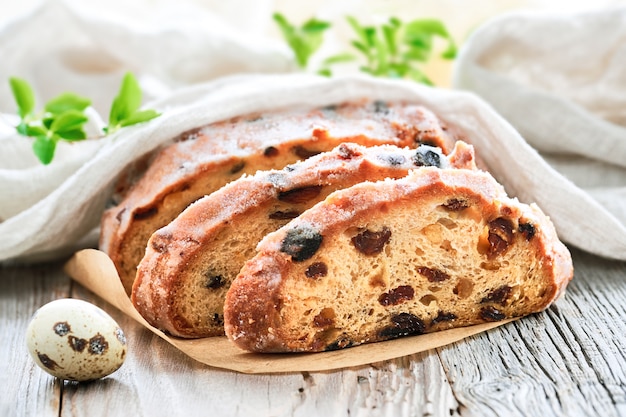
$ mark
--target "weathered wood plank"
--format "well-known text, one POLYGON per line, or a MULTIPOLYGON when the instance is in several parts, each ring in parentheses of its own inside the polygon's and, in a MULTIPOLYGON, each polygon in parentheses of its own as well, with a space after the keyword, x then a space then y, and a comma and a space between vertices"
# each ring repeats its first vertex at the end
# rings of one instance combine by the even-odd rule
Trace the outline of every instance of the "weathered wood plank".
POLYGON ((60 265, 54 264, 28 268, 0 266, 0 334, 3 338, 0 347, 0 416, 57 416, 59 412, 59 404, 61 392, 61 383, 36 366, 29 356, 24 335, 30 319, 35 311, 44 304, 55 299, 69 296, 70 279, 60 272, 60 265))
POLYGON ((228 416, 304 416, 317 415, 350 416, 451 415, 458 408, 438 357, 434 351, 373 365, 333 372, 281 374, 277 375, 248 375, 214 369, 193 361, 80 286, 74 285, 73 296, 90 301, 108 311, 128 333, 129 355, 123 367, 111 377, 89 384, 66 384, 63 397, 63 415, 84 415, 95 416, 126 415, 149 416, 157 415, 182 416, 223 415, 228 416))
POLYGON ((210 368, 193 361, 162 340, 64 276, 57 265, 33 268, 0 268, 0 330, 6 341, 0 347, 0 415, 74 416, 161 415, 188 417, 210 415, 241 416, 301 416, 316 415, 359 416, 467 416, 514 415, 534 416, 589 415, 618 416, 626 413, 626 265, 575 252, 576 277, 564 298, 547 311, 444 348, 374 365, 329 372, 276 375, 247 375, 210 368), (60 383, 36 367, 29 358, 24 344, 23 333, 32 313, 45 302, 69 295, 91 301, 107 310, 128 333, 129 353, 126 364, 110 377, 87 384, 60 383))
POLYGON ((490 416, 556 416, 588 415, 617 416, 626 414, 626 319, 626 264, 622 262, 611 262, 575 251, 575 277, 564 297, 546 312, 532 316, 438 351, 463 415, 490 416))

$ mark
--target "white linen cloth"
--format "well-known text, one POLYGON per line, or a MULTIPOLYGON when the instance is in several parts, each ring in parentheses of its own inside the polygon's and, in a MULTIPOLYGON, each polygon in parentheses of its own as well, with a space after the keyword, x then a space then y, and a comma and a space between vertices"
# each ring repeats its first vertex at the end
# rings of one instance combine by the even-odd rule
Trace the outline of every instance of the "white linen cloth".
MULTIPOLYGON (((480 27, 468 40, 456 62, 452 87, 473 91, 487 101, 518 130, 528 143, 536 149, 548 163, 573 183, 554 182, 549 178, 538 178, 531 165, 519 175, 535 177, 535 181, 519 184, 525 188, 511 190, 522 198, 534 197, 538 200, 551 201, 549 211, 563 239, 590 252, 622 260, 626 259, 626 7, 572 14, 516 13, 498 17, 480 27)), ((487 157, 492 167, 496 163, 506 169, 506 158, 499 159, 497 155, 487 157)))
MULTIPOLYGON (((97 240, 97 227, 116 177, 130 162, 165 143, 188 129, 245 113, 299 105, 320 106, 363 97, 421 102, 451 123, 470 133, 471 141, 496 178, 504 184, 508 192, 526 203, 535 202, 551 216, 562 239, 570 244, 603 256, 626 259, 626 236, 623 216, 600 203, 599 190, 585 191, 557 172, 493 108, 474 94, 460 91, 428 88, 414 83, 356 75, 329 79, 304 74, 238 75, 205 82, 225 73, 290 71, 293 67, 286 51, 270 44, 241 42, 222 31, 188 32, 161 46, 160 53, 149 52, 156 38, 171 36, 172 27, 163 32, 137 33, 127 26, 72 10, 59 1, 38 10, 25 21, 0 28, 0 61, 8 63, 0 68, 0 80, 14 74, 33 81, 40 97, 49 97, 63 88, 94 98, 94 112, 104 116, 124 71, 129 68, 138 75, 151 101, 148 106, 163 112, 162 116, 142 125, 126 128, 109 137, 63 146, 50 166, 42 166, 32 155, 29 140, 12 133, 9 123, 4 123, 6 133, 0 137, 0 260, 33 261, 65 255, 80 247, 93 246, 97 240), (25 32, 42 25, 58 35, 68 29, 72 35, 60 35, 46 48, 32 44, 25 32), (110 54, 114 50, 117 70, 95 74, 85 69, 91 58, 99 53, 110 54), (47 52, 52 76, 40 68, 42 62, 37 53, 17 53, 31 47, 47 52), (227 71, 207 65, 205 61, 229 63, 227 71), (86 53, 68 53, 77 48, 86 53), (71 65, 64 58, 72 54, 71 65)), ((607 147, 605 135, 588 138, 578 156, 570 149, 561 145, 560 131, 567 122, 560 119, 559 125, 551 127, 552 136, 539 140, 551 143, 531 143, 541 151, 560 152, 550 160, 556 168, 567 173, 570 166, 587 155, 586 150, 601 151, 607 147)), ((455 80, 460 88, 470 88, 481 83, 471 73, 497 72, 480 67, 485 57, 475 52, 482 33, 488 33, 488 26, 475 34, 460 57, 455 80)), ((622 203, 625 198, 623 188, 623 139, 613 116, 599 124, 610 125, 621 145, 591 164, 608 179, 606 172, 617 172, 604 188, 621 187, 622 203)), ((532 132, 532 124, 542 122, 541 104, 524 105, 537 113, 518 129, 526 135, 532 132)), ((14 111, 7 86, 0 86, 0 112, 14 111)), ((89 131, 96 132, 103 124, 96 119, 89 131)), ((613 43, 612 50, 619 49, 620 43, 613 43)), ((206 28, 202 25, 187 24, 191 27, 206 28)), ((553 79, 560 80, 564 77, 555 74, 553 79)), ((623 30, 618 23, 614 30, 623 30)), ((584 178, 591 180, 593 172, 584 178)))

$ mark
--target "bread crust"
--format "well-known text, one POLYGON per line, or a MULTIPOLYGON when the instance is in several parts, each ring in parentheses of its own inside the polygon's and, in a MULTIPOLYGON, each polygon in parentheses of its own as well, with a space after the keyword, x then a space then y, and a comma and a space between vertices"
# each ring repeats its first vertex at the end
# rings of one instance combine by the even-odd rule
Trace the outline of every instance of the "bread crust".
POLYGON ((416 150, 404 149, 389 145, 369 147, 346 143, 330 151, 288 166, 282 170, 259 171, 253 176, 244 176, 192 204, 168 225, 155 232, 149 240, 145 255, 140 264, 132 293, 132 302, 145 319, 153 325, 173 335, 183 337, 199 337, 223 335, 223 305, 226 291, 245 262, 254 255, 255 246, 266 234, 279 228, 333 191, 365 181, 373 181, 406 176, 411 169, 415 169, 427 162, 442 167, 476 169, 473 148, 463 142, 457 142, 451 154, 446 158, 438 148, 423 146, 416 150))
MULTIPOLYGON (((486 172, 424 168, 411 172, 407 177, 357 185, 334 193, 277 231, 269 234, 258 244, 256 256, 247 262, 227 293, 224 317, 226 334, 239 348, 260 352, 294 352, 330 350, 409 335, 527 315, 547 308, 562 292, 574 275, 570 253, 558 239, 552 223, 535 205, 527 205, 507 197, 501 186, 486 172), (287 248, 306 230, 306 236, 319 236, 320 243, 304 257, 287 248), (328 274, 312 278, 305 274, 312 264, 324 263, 328 274)), ((304 238, 300 243, 305 246, 311 242, 304 238)))
POLYGON ((414 147, 424 143, 440 147, 447 155, 458 139, 465 139, 462 135, 453 132, 429 110, 416 104, 372 102, 364 100, 313 110, 291 109, 265 114, 247 115, 187 132, 157 154, 144 175, 127 192, 121 202, 104 213, 101 223, 100 249, 107 253, 115 264, 126 291, 130 295, 138 264, 144 254, 147 241, 153 232, 167 224, 195 200, 246 174, 252 174, 258 170, 281 168, 289 164, 323 151, 327 151, 344 142, 353 142, 368 146, 383 144, 414 147))

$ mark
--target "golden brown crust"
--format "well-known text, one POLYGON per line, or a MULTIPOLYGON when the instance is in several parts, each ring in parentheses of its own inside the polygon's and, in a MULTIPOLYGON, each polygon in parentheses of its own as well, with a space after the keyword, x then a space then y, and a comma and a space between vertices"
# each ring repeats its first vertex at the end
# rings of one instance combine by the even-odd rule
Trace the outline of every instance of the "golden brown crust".
POLYGON ((544 309, 559 296, 573 275, 571 257, 565 246, 559 241, 551 223, 537 207, 525 205, 507 197, 501 187, 488 174, 476 171, 423 168, 405 178, 375 183, 364 183, 336 192, 277 231, 266 236, 258 246, 258 254, 246 264, 228 292, 225 305, 225 327, 227 336, 243 349, 266 352, 330 350, 364 343, 530 314, 544 309), (306 271, 321 263, 328 272, 322 276, 308 277, 306 271))
POLYGON ((425 164, 447 167, 452 166, 448 160, 458 161, 462 168, 475 169, 473 147, 458 141, 450 156, 446 157, 436 148, 423 146, 416 150, 404 149, 389 145, 369 148, 353 144, 342 144, 333 150, 289 166, 282 170, 260 171, 254 176, 244 177, 201 199, 191 205, 169 224, 153 234, 149 241, 145 255, 139 266, 132 293, 132 300, 137 309, 151 324, 173 335, 184 337, 198 337, 223 335, 223 301, 230 284, 246 261, 254 255, 255 246, 266 234, 275 230, 322 199, 333 191, 365 181, 373 181, 406 176, 409 171, 425 164))
POLYGON ((183 134, 175 143, 161 151, 155 158, 142 178, 135 184, 118 205, 108 210, 102 218, 100 248, 110 256, 117 268, 125 288, 129 294, 135 277, 136 267, 143 256, 147 240, 154 231, 170 222, 186 207, 201 196, 208 194, 244 174, 252 174, 258 170, 279 168, 322 151, 330 150, 342 142, 353 142, 368 146, 388 143, 403 147, 414 147, 422 143, 438 146, 447 154, 458 138, 448 133, 445 125, 427 109, 414 104, 371 102, 362 101, 312 110, 292 110, 260 115, 249 115, 218 123, 183 134))

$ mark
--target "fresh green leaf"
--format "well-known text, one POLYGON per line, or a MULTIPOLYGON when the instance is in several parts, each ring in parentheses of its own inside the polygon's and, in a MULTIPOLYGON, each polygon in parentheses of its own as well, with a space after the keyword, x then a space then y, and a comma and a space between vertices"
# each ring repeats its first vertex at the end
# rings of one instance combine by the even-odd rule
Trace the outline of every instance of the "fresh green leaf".
MULTIPOLYGON (((37 115, 35 111, 35 103, 34 94, 29 84, 24 80, 14 77, 9 80, 21 120, 16 129, 21 135, 34 138, 32 146, 34 153, 43 164, 48 164, 52 161, 59 139, 72 142, 86 139, 87 135, 84 129, 84 124, 88 121, 88 117, 84 112, 87 107, 91 105, 91 100, 70 92, 61 94, 47 102, 44 107, 44 111, 37 115)), ((161 115, 153 110, 138 110, 140 106, 142 93, 137 81, 132 73, 127 73, 124 77, 119 91, 112 104, 109 116, 109 125, 103 129, 107 133, 111 133, 123 127, 143 122, 161 115)), ((319 30, 318 22, 314 21, 309 24, 309 30, 314 31, 319 30)))
POLYGON ((141 103, 142 92, 136 79, 132 73, 126 73, 124 77, 118 94, 114 99, 109 116, 109 126, 117 126, 121 120, 123 120, 131 116, 139 107, 141 103))
POLYGON ((277 23, 280 29, 284 31, 292 31, 295 29, 287 20, 282 14, 278 13, 273 13, 273 18, 277 23))
POLYGON ((330 65, 348 62, 353 61, 357 58, 352 54, 348 53, 342 53, 340 54, 334 55, 326 58, 323 62, 324 65, 330 65))
POLYGON ((161 115, 153 110, 146 110, 140 111, 138 110, 141 103, 141 90, 137 81, 131 73, 127 73, 122 83, 119 94, 115 98, 111 108, 109 120, 109 125, 104 128, 105 134, 110 134, 116 131, 120 128, 143 122, 161 115))
POLYGON ((89 120, 86 115, 80 111, 76 110, 69 110, 55 117, 49 129, 54 132, 57 133, 79 129, 89 120))
POLYGON ((351 42, 351 45, 361 52, 369 59, 371 54, 371 53, 368 47, 364 44, 358 41, 355 40, 351 42))
MULTIPOLYGON (((379 26, 365 26, 352 16, 347 16, 346 20, 354 32, 355 38, 350 41, 351 46, 363 55, 358 57, 365 62, 358 68, 363 72, 378 76, 407 78, 426 84, 433 84, 419 66, 430 59, 435 46, 434 38, 441 38, 448 43, 446 50, 441 54, 443 58, 450 59, 455 57, 457 50, 453 39, 441 21, 434 19, 419 19, 406 23, 395 17, 391 17, 387 22, 379 26)), ((334 60, 332 56, 323 63, 325 67, 343 60, 334 60)))
POLYGON ((441 21, 433 19, 419 19, 410 22, 406 24, 405 28, 407 35, 420 35, 424 34, 433 35, 437 35, 441 37, 446 39, 451 38, 447 30, 441 21))
POLYGON ((20 78, 12 77, 9 80, 10 86, 15 100, 18 106, 18 114, 23 119, 34 111, 35 103, 35 97, 32 89, 28 82, 20 78))
POLYGON ((83 129, 74 129, 72 130, 66 130, 61 132, 57 132, 57 135, 64 140, 69 141, 77 141, 84 140, 88 137, 83 129))
POLYGON ((364 45, 369 45, 369 37, 366 33, 365 29, 361 25, 355 18, 351 16, 347 16, 346 19, 358 37, 358 40, 356 41, 364 45))
POLYGON ((42 163, 46 165, 50 163, 53 159, 56 147, 56 141, 46 136, 36 136, 32 146, 33 151, 38 158, 42 163))
POLYGON ((42 126, 34 125, 25 125, 25 130, 24 135, 32 137, 45 136, 47 135, 48 132, 49 131, 42 126))
POLYGON ((328 68, 323 68, 319 70, 318 70, 317 74, 323 76, 329 77, 332 76, 332 73, 330 69, 328 68))
POLYGON ((403 58, 408 61, 415 61, 424 62, 428 61, 430 55, 430 51, 425 49, 419 48, 411 48, 402 54, 403 58))
POLYGON ((428 35, 424 34, 413 34, 410 36, 405 34, 404 42, 409 48, 416 49, 420 49, 426 53, 430 54, 433 47, 432 37, 428 35))
POLYGON ((129 117, 125 119, 120 122, 120 127, 124 127, 140 123, 151 120, 159 116, 161 114, 153 110, 144 110, 142 111, 138 111, 134 113, 129 117))
POLYGON ((84 111, 87 107, 91 105, 91 100, 77 95, 73 93, 64 93, 47 102, 45 106, 45 111, 53 114, 58 115, 70 110, 84 111))
POLYGON ((375 69, 375 73, 379 75, 384 75, 387 73, 389 66, 389 53, 386 42, 375 36, 374 40, 377 64, 375 69))
POLYGON ((447 41, 448 45, 445 51, 441 55, 442 58, 449 59, 455 58, 457 52, 457 48, 454 40, 442 22, 434 19, 419 19, 411 22, 406 25, 406 38, 408 42, 417 42, 422 41, 426 43, 431 50, 432 48, 432 37, 437 36, 447 41))
POLYGON ((25 136, 30 136, 28 133, 28 124, 22 121, 16 128, 17 132, 22 135, 25 136))
POLYGON ((376 44, 377 32, 376 28, 372 27, 365 27, 364 30, 365 37, 366 43, 370 48, 375 47, 376 44))
POLYGON ((441 57, 445 59, 451 60, 455 58, 456 58, 458 51, 457 47, 452 38, 449 42, 448 48, 441 54, 441 57))
POLYGON ((397 28, 396 26, 389 24, 391 25, 383 25, 382 30, 386 45, 390 55, 395 56, 397 53, 397 42, 396 38, 397 28))
POLYGON ((313 33, 322 32, 330 28, 330 23, 313 18, 303 24, 302 29, 303 32, 313 33))
POLYGON ((302 68, 306 68, 310 58, 319 48, 323 42, 323 32, 330 27, 330 23, 313 18, 304 23, 300 29, 292 24, 280 13, 276 13, 272 16, 280 29, 284 38, 294 54, 297 64, 302 68))

